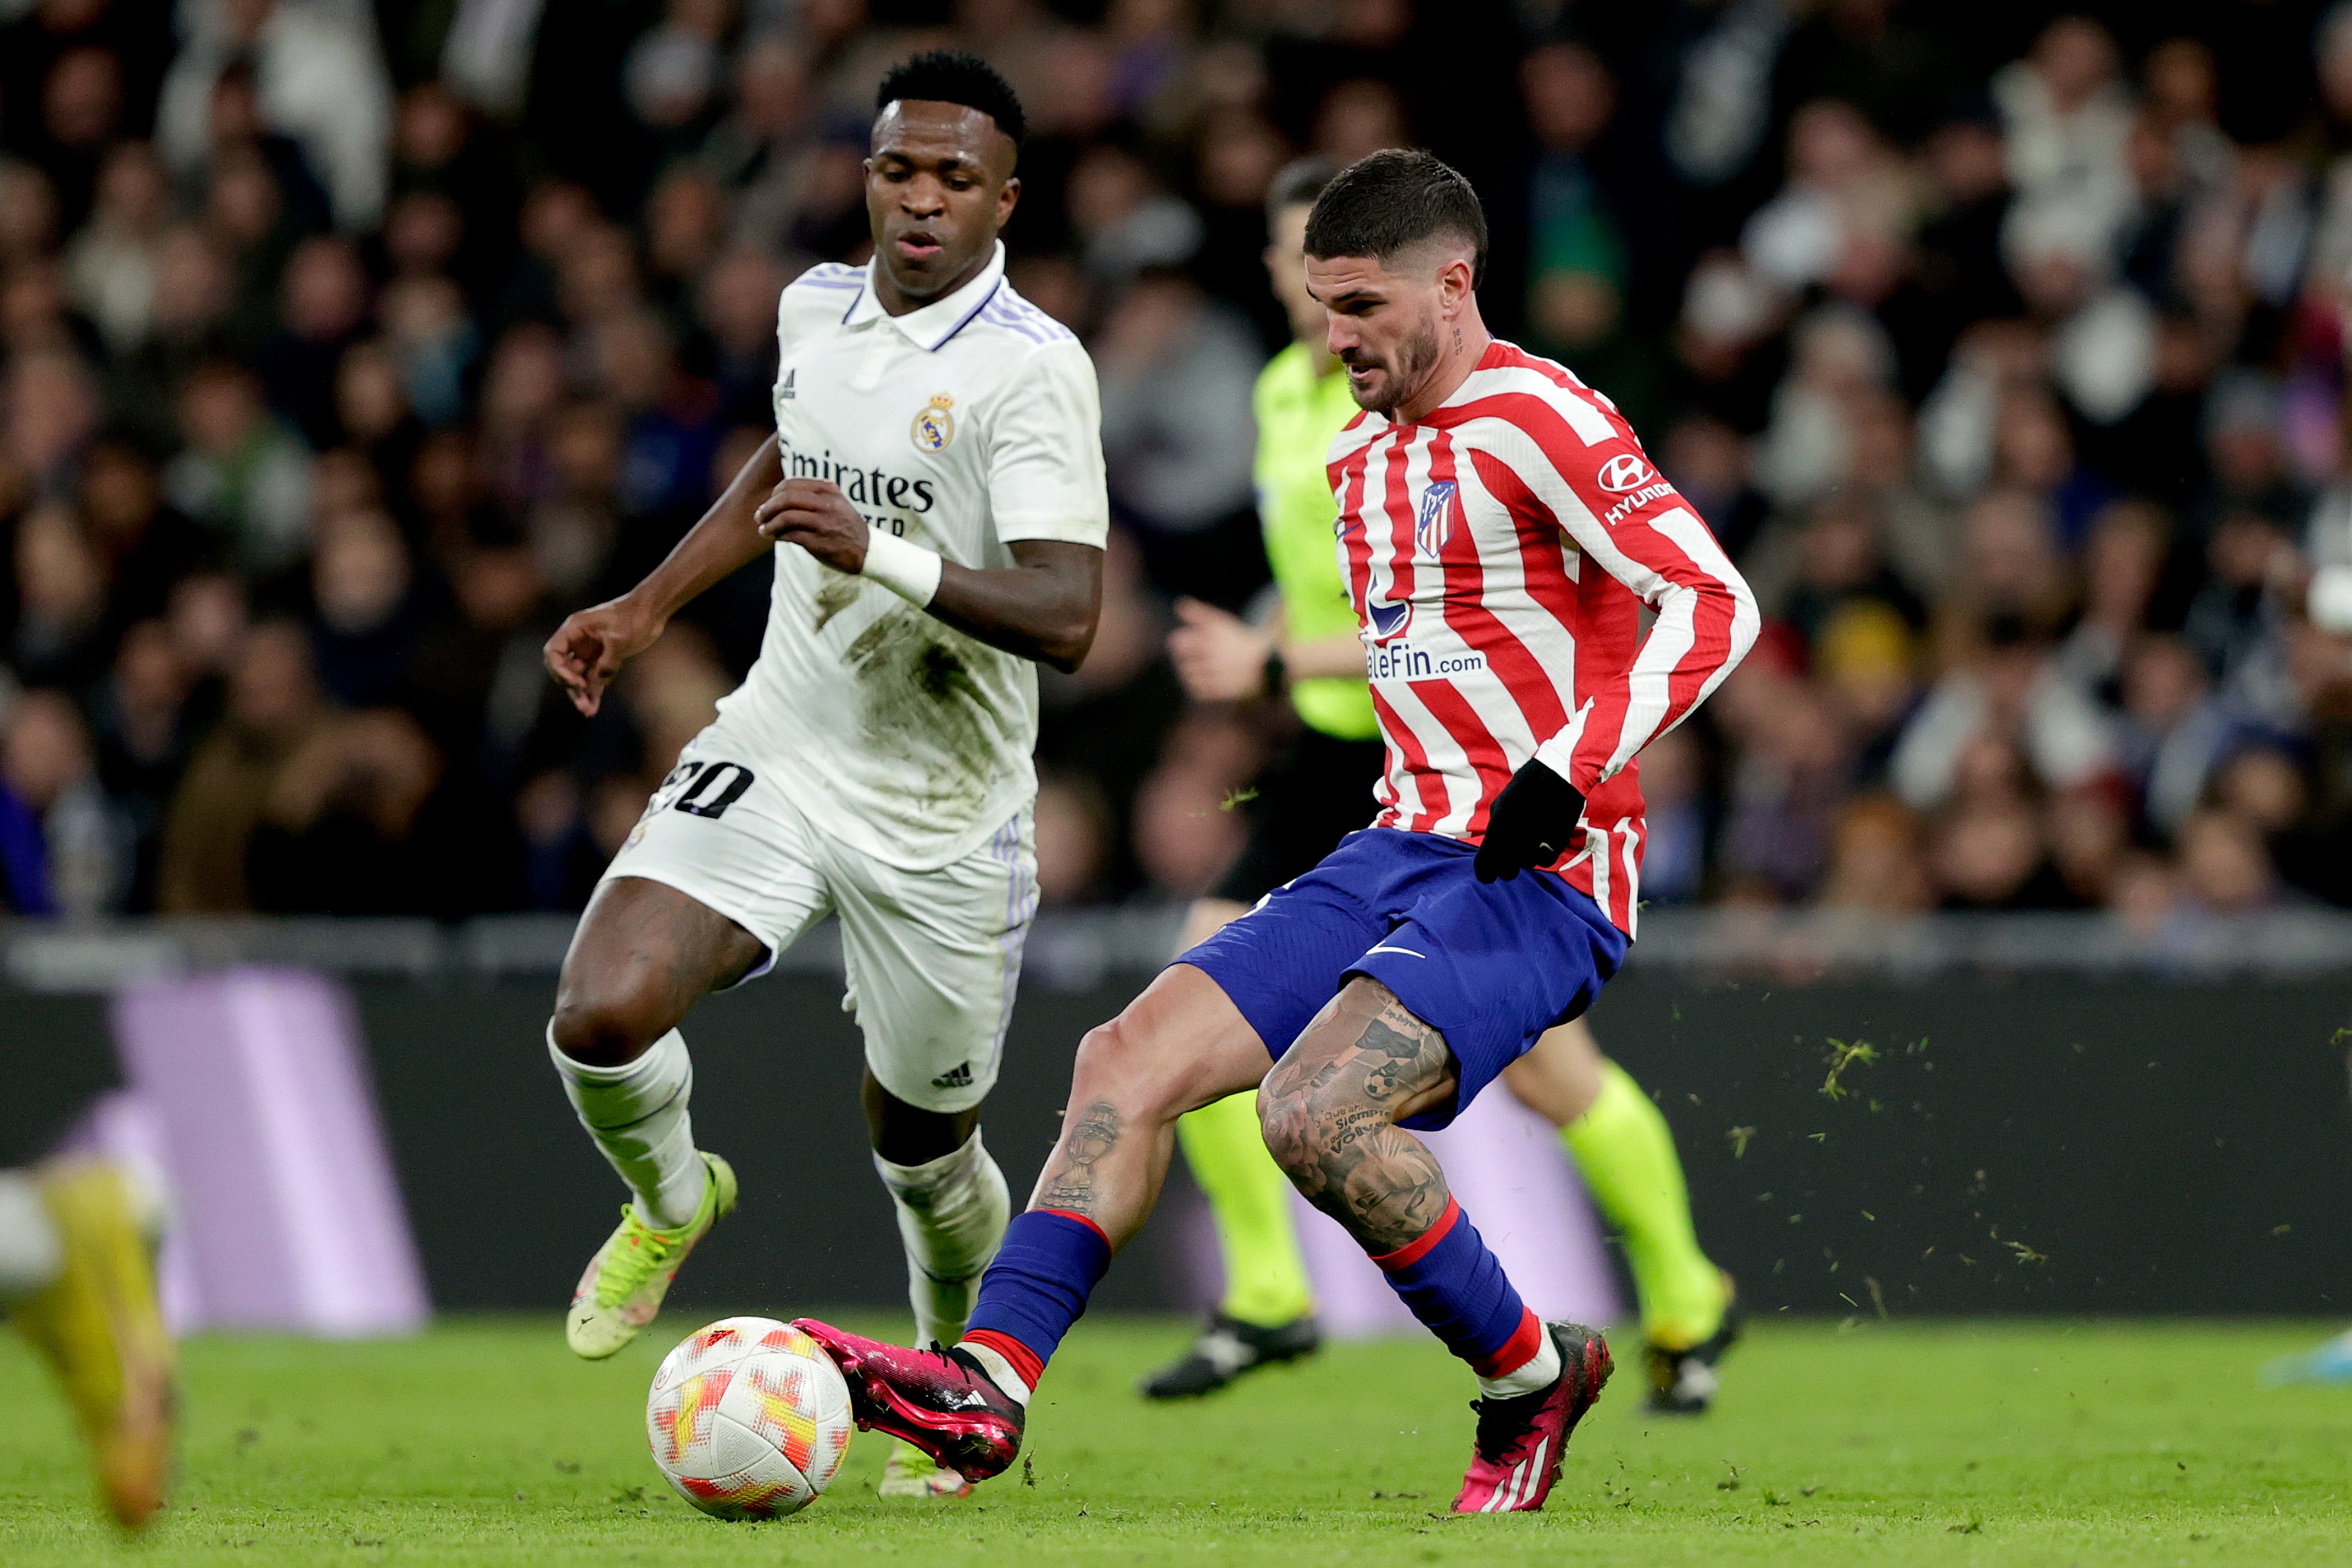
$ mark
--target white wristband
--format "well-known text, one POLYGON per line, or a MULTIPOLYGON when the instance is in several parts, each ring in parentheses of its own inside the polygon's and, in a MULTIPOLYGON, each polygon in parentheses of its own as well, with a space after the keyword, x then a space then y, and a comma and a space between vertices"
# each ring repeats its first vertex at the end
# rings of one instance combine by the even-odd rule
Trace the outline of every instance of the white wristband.
POLYGON ((927 608, 936 595, 943 572, 943 559, 935 551, 879 529, 870 529, 861 575, 885 586, 919 608, 927 608))

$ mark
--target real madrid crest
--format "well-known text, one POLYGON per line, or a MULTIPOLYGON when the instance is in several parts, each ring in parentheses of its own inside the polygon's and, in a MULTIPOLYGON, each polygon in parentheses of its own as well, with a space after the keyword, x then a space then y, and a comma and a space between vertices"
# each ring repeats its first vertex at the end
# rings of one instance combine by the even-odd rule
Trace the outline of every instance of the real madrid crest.
POLYGON ((912 442, 920 451, 936 454, 946 448, 953 439, 956 426, 951 410, 956 400, 950 394, 942 392, 932 395, 927 407, 915 417, 910 431, 912 442))

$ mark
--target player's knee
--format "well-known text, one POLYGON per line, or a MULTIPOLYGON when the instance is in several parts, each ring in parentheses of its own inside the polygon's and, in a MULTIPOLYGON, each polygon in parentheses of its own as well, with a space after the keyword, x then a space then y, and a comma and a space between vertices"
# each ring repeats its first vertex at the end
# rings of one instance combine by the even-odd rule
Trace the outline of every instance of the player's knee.
POLYGON ((550 1035, 557 1048, 572 1060, 593 1067, 617 1067, 633 1061, 670 1027, 640 1000, 619 992, 576 991, 567 986, 560 996, 551 1022, 550 1035))
POLYGON ((1276 1165, 1289 1174, 1313 1164, 1320 1139, 1324 1114, 1313 1090, 1302 1085, 1276 1089, 1271 1081, 1259 1091, 1257 1105, 1261 1131, 1266 1146, 1276 1165))
POLYGON ((1135 1114, 1167 1109, 1171 1116, 1183 1107, 1175 1105, 1175 1067, 1149 1031, 1124 1013, 1089 1030, 1080 1040, 1074 1069, 1072 1095, 1074 1102, 1106 1101, 1135 1114))
POLYGON ((1082 1093, 1133 1085, 1150 1059, 1139 1031, 1122 1014, 1087 1031, 1079 1044, 1074 1064, 1074 1088, 1082 1093))

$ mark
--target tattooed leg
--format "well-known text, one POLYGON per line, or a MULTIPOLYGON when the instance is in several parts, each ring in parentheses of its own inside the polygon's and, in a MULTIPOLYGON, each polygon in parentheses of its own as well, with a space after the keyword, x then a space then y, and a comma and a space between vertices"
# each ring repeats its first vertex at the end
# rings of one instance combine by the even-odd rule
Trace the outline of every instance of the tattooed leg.
POLYGON ((1036 1194, 1035 1206, 1093 1216, 1103 1191, 1097 1186, 1097 1165, 1118 1154, 1123 1122, 1118 1107, 1108 1100, 1095 1100, 1068 1118, 1066 1132, 1036 1194))
POLYGON ((1395 1124, 1441 1103, 1457 1088, 1457 1067, 1440 1033, 1410 1012, 1391 991, 1369 977, 1358 977, 1309 1026, 1266 1079, 1258 1100, 1269 1149, 1305 1197, 1348 1228, 1414 1316, 1479 1375, 1485 1395, 1501 1399, 1550 1386, 1560 1379, 1559 1354, 1450 1192, 1442 1170, 1427 1147, 1395 1124))
POLYGON ((1417 1239, 1444 1215, 1450 1197, 1443 1171, 1425 1145, 1394 1124, 1454 1092, 1456 1078, 1450 1051, 1439 1032, 1412 1015, 1384 985, 1360 975, 1315 1019, 1267 1077, 1260 1094, 1261 1119, 1269 1149, 1307 1200, 1339 1221, 1370 1253, 1391 1253, 1417 1239))
POLYGON ((1198 969, 1179 963, 1167 969, 1116 1019, 1089 1032, 1080 1043, 1061 1137, 1040 1176, 1030 1206, 1083 1215, 1118 1246, 1139 1228, 1156 1199, 1174 1148, 1174 1124, 1180 1114, 1255 1084, 1269 1065, 1265 1048, 1224 992, 1198 969))
POLYGON ((1269 1066, 1265 1047, 1229 997, 1200 969, 1180 962, 1166 969, 1115 1019, 1089 1032, 1079 1045, 1062 1132, 1024 1213, 1013 1218, 983 1277, 961 1347, 966 1357, 943 1372, 960 1411, 1026 1400, 1071 1326, 1078 1320, 1120 1245, 1131 1238, 1149 1214, 1173 1151, 1175 1121, 1185 1112, 1258 1082, 1269 1066))

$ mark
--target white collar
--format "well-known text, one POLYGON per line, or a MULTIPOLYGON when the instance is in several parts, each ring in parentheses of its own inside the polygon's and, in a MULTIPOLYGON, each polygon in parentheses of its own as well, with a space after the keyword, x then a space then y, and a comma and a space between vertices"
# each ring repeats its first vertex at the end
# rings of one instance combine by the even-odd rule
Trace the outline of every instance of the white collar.
POLYGON ((975 317, 1004 284, 1005 249, 1002 240, 996 242, 990 260, 972 279, 950 294, 898 317, 888 316, 880 304, 873 281, 879 256, 868 261, 866 283, 842 319, 844 325, 857 326, 877 319, 889 321, 918 347, 934 353, 975 317))

